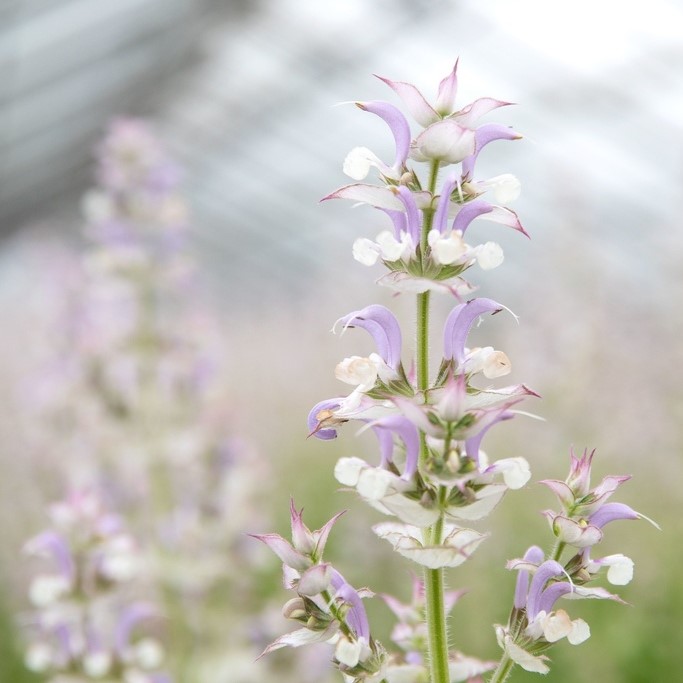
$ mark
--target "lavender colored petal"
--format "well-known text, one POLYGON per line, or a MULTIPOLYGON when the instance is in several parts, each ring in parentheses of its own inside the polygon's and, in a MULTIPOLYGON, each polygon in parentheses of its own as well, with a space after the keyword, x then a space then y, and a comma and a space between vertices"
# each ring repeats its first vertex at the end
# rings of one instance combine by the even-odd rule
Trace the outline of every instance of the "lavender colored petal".
POLYGON ((504 409, 502 411, 492 416, 492 419, 485 421, 484 425, 478 433, 471 437, 465 439, 465 449, 467 457, 479 464, 479 451, 481 442, 489 429, 499 422, 514 418, 514 413, 504 409))
POLYGON ((444 359, 449 360, 455 360, 459 367, 463 364, 465 354, 465 348, 467 337, 472 326, 479 316, 488 312, 495 313, 503 309, 502 305, 488 298, 475 298, 466 303, 456 306, 449 315, 444 326, 444 359))
POLYGON ((376 76, 396 92, 405 105, 408 111, 415 121, 424 127, 428 126, 441 118, 439 115, 414 85, 406 82, 394 81, 380 76, 376 76))
POLYGON ((464 234, 470 223, 476 218, 483 214, 492 212, 494 206, 483 200, 477 199, 462 206, 455 218, 452 226, 452 230, 459 230, 464 234))
POLYGON ((336 398, 321 401, 314 406, 309 413, 307 421, 309 431, 309 435, 312 435, 322 440, 330 440, 337 437, 337 431, 334 429, 320 429, 319 425, 321 421, 317 416, 323 411, 333 411, 340 407, 342 399, 336 398))
POLYGON ((390 128, 395 141, 396 149, 396 155, 393 167, 397 171, 404 167, 410 148, 411 135, 409 125, 405 117, 397 107, 386 102, 380 101, 372 101, 368 102, 357 102, 356 105, 361 109, 377 115, 385 121, 390 128))
POLYGON ((339 597, 345 602, 351 606, 346 616, 347 625, 353 630, 357 637, 369 642, 370 638, 370 633, 369 624, 366 612, 361 599, 357 592, 344 578, 338 571, 333 570, 331 580, 332 586, 336 589, 336 593, 335 597, 339 597))
MULTIPOLYGON (((515 608, 520 609, 525 608, 529 585, 529 572, 526 570, 520 570, 517 579, 514 600, 514 604, 515 608)), ((528 562, 539 565, 544 561, 544 552, 537 546, 531 546, 525 554, 523 559, 528 562)))
POLYGON ((128 650, 130 643, 130 636, 132 631, 139 622, 157 616, 158 612, 153 606, 147 603, 135 603, 124 610, 117 625, 115 633, 115 648, 121 657, 128 650))
POLYGON ((446 228, 451 194, 458 181, 458 177, 454 172, 445 181, 441 189, 441 193, 433 221, 433 229, 438 230, 441 234, 445 234, 446 228))
POLYGON ((548 560, 539 566, 532 579, 529 589, 526 605, 527 616, 530 622, 535 618, 540 610, 540 606, 541 598, 545 585, 549 579, 564 574, 564 569, 559 563, 553 560, 548 560))
POLYGON ((457 91, 458 83, 457 78, 458 58, 451 72, 439 83, 435 108, 438 113, 445 116, 453 112, 457 91))
POLYGON ((380 208, 392 221, 394 228, 394 235, 396 239, 400 241, 402 232, 408 232, 407 221, 407 217, 405 212, 401 211, 380 208))
POLYGON ((373 425, 373 430, 378 439, 379 443, 381 460, 380 461, 380 467, 385 468, 393 462, 393 451, 394 447, 393 434, 388 430, 377 425, 373 425))
POLYGON ((391 311, 383 306, 375 304, 353 312, 339 319, 335 325, 340 323, 345 327, 359 327, 366 330, 373 338, 377 347, 379 354, 391 369, 398 370, 400 363, 402 341, 399 323, 391 311))
POLYGON ((556 601, 562 596, 573 592, 574 586, 568 582, 555 582, 543 591, 538 607, 538 611, 545 611, 547 614, 551 612, 556 601))
POLYGON ((618 520, 625 519, 631 520, 640 518, 638 513, 628 506, 622 503, 607 503, 597 510, 589 519, 590 524, 599 528, 603 527, 608 523, 618 520))
POLYGON ((413 194, 405 186, 400 186, 395 191, 406 209, 407 227, 407 232, 411 235, 414 244, 419 244, 421 235, 421 222, 420 215, 413 194))
POLYGON ((475 132, 475 152, 463 160, 462 165, 462 171, 463 177, 472 179, 475 162, 479 154, 484 147, 491 142, 497 140, 509 140, 520 139, 522 136, 509 127, 495 123, 490 123, 478 127, 475 132))
POLYGON ((406 448, 406 459, 404 471, 402 478, 408 481, 416 473, 420 446, 418 430, 414 424, 404 416, 392 416, 382 419, 375 423, 374 427, 376 431, 380 431, 384 430, 390 435, 395 434, 403 440, 406 448))
POLYGON ((30 554, 42 554, 47 553, 51 555, 57 564, 59 569, 68 581, 72 581, 75 577, 75 567, 69 546, 63 538, 55 532, 51 531, 44 531, 29 541, 24 547, 24 551, 30 554))

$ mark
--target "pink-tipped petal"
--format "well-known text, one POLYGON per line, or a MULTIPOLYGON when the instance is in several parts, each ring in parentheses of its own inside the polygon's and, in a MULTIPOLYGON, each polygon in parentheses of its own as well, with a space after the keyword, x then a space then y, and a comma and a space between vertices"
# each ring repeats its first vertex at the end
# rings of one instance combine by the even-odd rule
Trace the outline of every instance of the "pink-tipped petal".
POLYGON ((480 117, 498 108, 511 105, 513 103, 498 100, 488 97, 484 97, 476 100, 469 104, 457 113, 453 114, 452 118, 462 125, 468 127, 472 127, 480 117))
POLYGON ((438 113, 443 116, 447 116, 453 112, 456 98, 458 85, 457 76, 458 61, 457 59, 451 72, 439 83, 435 108, 438 113))
POLYGON ((395 91, 405 105, 412 118, 421 126, 426 127, 440 119, 439 115, 425 99, 419 90, 412 84, 399 81, 393 81, 387 78, 376 76, 382 81, 395 91))

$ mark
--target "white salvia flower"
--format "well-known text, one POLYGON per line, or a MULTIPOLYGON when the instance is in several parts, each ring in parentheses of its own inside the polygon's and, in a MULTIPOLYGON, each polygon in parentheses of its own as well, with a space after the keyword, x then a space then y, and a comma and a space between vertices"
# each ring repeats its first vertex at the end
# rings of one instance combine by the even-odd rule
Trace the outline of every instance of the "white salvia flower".
POLYGON ((112 539, 107 543, 106 552, 102 560, 100 570, 103 575, 110 580, 118 582, 125 582, 135 577, 138 572, 139 566, 139 559, 135 552, 135 545, 133 539, 129 536, 121 535, 112 539))
POLYGON ((46 643, 33 643, 28 648, 25 654, 24 662, 26 667, 31 671, 40 673, 48 670, 51 666, 53 662, 53 652, 51 647, 46 643))
POLYGON ((335 466, 334 473, 335 478, 341 485, 355 487, 359 480, 360 472, 369 467, 366 462, 359 458, 353 457, 345 457, 339 459, 335 466))
POLYGON ((378 375, 378 370, 376 362, 369 357, 352 356, 345 359, 336 366, 335 371, 335 377, 345 383, 357 386, 360 391, 366 391, 370 389, 375 385, 378 375))
POLYGON ((62 575, 56 575, 46 574, 37 576, 30 584, 29 593, 29 598, 34 605, 38 607, 45 607, 55 602, 68 593, 71 587, 70 581, 62 575))
POLYGON ((414 252, 415 246, 410 235, 406 232, 402 232, 400 241, 396 239, 392 232, 387 230, 378 234, 376 241, 383 260, 393 262, 401 259, 408 260, 414 252))
POLYGON ((355 180, 362 180, 366 178, 372 166, 382 170, 386 168, 384 164, 372 151, 365 147, 354 147, 347 155, 343 163, 343 173, 355 180))
POLYGON ((335 658, 341 663, 349 667, 355 667, 359 662, 361 654, 363 648, 360 640, 350 640, 343 635, 340 636, 335 649, 335 658))
POLYGON ((96 678, 102 678, 108 673, 111 667, 112 659, 110 654, 105 651, 97 651, 86 654, 83 659, 83 667, 84 671, 89 677, 96 678))
POLYGON ((511 174, 506 173, 494 177, 485 182, 493 191, 496 202, 503 204, 516 200, 519 196, 521 192, 521 184, 518 178, 511 174))
POLYGON ((521 457, 502 459, 495 462, 491 469, 502 474, 505 485, 510 489, 515 490, 522 488, 528 482, 531 477, 531 472, 528 462, 521 457))
POLYGON ((466 373, 470 374, 481 372, 489 379, 505 376, 511 372, 511 362, 504 352, 495 350, 493 347, 488 346, 486 347, 477 347, 469 350, 466 357, 464 367, 466 373))
POLYGON ((370 266, 374 265, 378 261, 380 251, 378 245, 366 238, 359 238, 354 241, 352 251, 354 259, 363 265, 370 266))
POLYGON ((521 183, 513 174, 502 174, 483 181, 479 181, 472 183, 468 183, 467 190, 472 189, 477 193, 482 193, 491 190, 497 203, 504 204, 515 200, 519 197, 521 190, 521 183))
POLYGON ((504 254, 501 247, 497 243, 491 242, 487 242, 477 248, 477 253, 476 257, 478 265, 484 270, 490 270, 495 268, 502 264, 504 260, 504 254))
POLYGON ((543 635, 548 642, 556 642, 561 639, 568 636, 573 630, 573 624, 567 612, 563 610, 558 610, 547 615, 541 612, 538 616, 542 623, 543 635))
POLYGON ((471 249, 463 240, 461 231, 453 231, 447 237, 442 237, 438 230, 431 230, 428 236, 429 243, 433 260, 440 265, 449 265, 467 260, 471 249))
POLYGON ((135 659, 142 669, 150 670, 158 668, 162 663, 164 656, 164 651, 161 645, 156 639, 150 638, 143 638, 135 644, 135 659))
POLYGON ((595 574, 602 565, 608 567, 607 576, 607 580, 613 585, 626 585, 633 579, 634 562, 628 557, 621 554, 614 554, 591 562, 588 566, 588 571, 595 574))
POLYGON ((573 628, 571 633, 566 637, 570 644, 577 645, 587 640, 590 636, 590 626, 582 619, 577 619, 572 622, 573 628))

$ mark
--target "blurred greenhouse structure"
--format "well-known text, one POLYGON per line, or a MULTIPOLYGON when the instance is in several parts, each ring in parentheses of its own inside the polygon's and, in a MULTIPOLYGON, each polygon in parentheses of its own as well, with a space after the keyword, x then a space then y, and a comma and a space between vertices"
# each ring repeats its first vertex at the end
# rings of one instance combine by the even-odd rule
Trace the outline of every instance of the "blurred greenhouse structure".
MULTIPOLYGON (((36 453, 37 416, 26 408, 26 385, 54 345, 54 320, 82 285, 77 273, 89 243, 82 196, 95 185, 95 149, 113 120, 144 119, 181 171, 180 187, 189 207, 187 246, 197 275, 183 292, 193 323, 173 322, 186 333, 207 308, 217 319, 209 350, 220 358, 220 392, 231 434, 248 449, 256 502, 242 504, 230 532, 244 551, 254 581, 234 614, 225 616, 232 638, 252 648, 182 683, 248 683, 281 666, 282 680, 301 681, 290 660, 275 654, 274 664, 253 663, 259 648, 279 627, 279 571, 261 549, 244 544, 244 534, 286 528, 288 499, 303 501, 316 529, 342 507, 349 507, 329 550, 360 586, 391 576, 389 589, 400 591, 408 570, 371 536, 362 504, 336 488, 333 456, 367 448, 365 436, 326 448, 306 437, 306 414, 319 397, 339 390, 331 368, 354 347, 327 332, 338 317, 391 294, 364 289, 369 272, 351 258, 351 242, 381 229, 369 207, 349 208, 318 200, 345 182, 340 165, 349 149, 364 144, 389 157, 393 142, 375 117, 363 116, 349 101, 396 98, 373 74, 415 83, 426 91, 460 59, 459 84, 465 102, 483 94, 518 104, 505 110, 505 121, 525 136, 519 143, 481 154, 482 172, 505 166, 521 180, 522 194, 515 207, 532 238, 527 245, 502 230, 495 235, 507 254, 505 264, 489 277, 484 296, 504 295, 521 325, 496 327, 497 340, 513 361, 513 377, 530 385, 544 398, 533 408, 545 421, 515 420, 503 437, 492 437, 488 448, 530 460, 534 481, 563 475, 570 446, 597 448, 599 473, 633 474, 624 498, 661 524, 662 532, 641 526, 618 530, 636 562, 635 581, 621 594, 634 607, 579 605, 595 636, 577 650, 563 646, 553 651, 552 681, 602 680, 606 683, 666 683, 677 680, 680 620, 683 616, 681 490, 683 486, 683 238, 679 213, 683 205, 683 7, 673 0, 651 0, 646 9, 612 0, 564 5, 533 0, 399 0, 306 2, 302 0, 0 0, 0 310, 5 318, 0 346, 0 463, 0 682, 45 681, 23 667, 29 564, 21 545, 49 525, 44 506, 66 497, 58 476, 64 446, 44 440, 36 453)), ((491 623, 504 620, 511 580, 504 560, 519 556, 545 523, 537 512, 552 503, 543 488, 530 483, 523 506, 511 495, 494 514, 494 533, 473 563, 451 577, 451 586, 470 590, 454 612, 453 635, 463 649, 488 658, 499 656, 491 623)), ((381 635, 388 638, 391 616, 383 605, 369 607, 381 635)), ((319 671, 326 654, 314 652, 301 670, 319 671)), ((407 299, 393 300, 403 318, 414 316, 407 299)), ((239 592, 247 580, 232 566, 231 579, 239 592)), ((221 428, 224 412, 210 414, 221 428)), ((512 680, 533 680, 522 670, 512 680)))

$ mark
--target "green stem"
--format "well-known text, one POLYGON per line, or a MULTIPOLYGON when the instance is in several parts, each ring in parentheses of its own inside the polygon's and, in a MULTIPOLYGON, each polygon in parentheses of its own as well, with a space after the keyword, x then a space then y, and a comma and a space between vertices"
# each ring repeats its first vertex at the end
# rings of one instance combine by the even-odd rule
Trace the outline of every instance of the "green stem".
POLYGON ((499 662, 498 666, 489 682, 490 683, 502 683, 507 679, 515 664, 506 652, 499 662))
MULTIPOLYGON (((426 620, 428 631, 428 653, 431 683, 449 683, 450 679, 448 664, 448 642, 444 601, 444 590, 443 569, 426 569, 424 578, 425 582, 425 598, 426 620)), ((417 386, 420 391, 426 391, 429 386, 429 291, 417 296, 417 335, 416 354, 417 386)), ((421 252, 424 258, 427 245, 427 237, 432 225, 434 210, 425 209, 421 239, 421 252)), ((437 545, 441 542, 443 530, 443 514, 439 518, 426 535, 428 543, 437 545)), ((439 165, 437 161, 431 165, 428 190, 434 194, 439 165)), ((421 433, 421 461, 424 465, 427 458, 427 447, 424 434, 421 433)), ((441 508, 447 491, 442 486, 439 490, 439 505, 441 508)))
POLYGON ((559 560, 566 546, 566 543, 561 541, 558 539, 554 548, 551 554, 551 559, 556 561, 560 561, 559 560))

